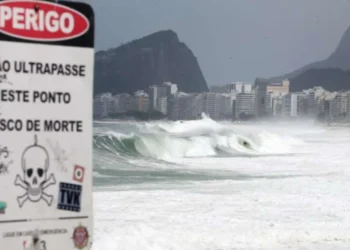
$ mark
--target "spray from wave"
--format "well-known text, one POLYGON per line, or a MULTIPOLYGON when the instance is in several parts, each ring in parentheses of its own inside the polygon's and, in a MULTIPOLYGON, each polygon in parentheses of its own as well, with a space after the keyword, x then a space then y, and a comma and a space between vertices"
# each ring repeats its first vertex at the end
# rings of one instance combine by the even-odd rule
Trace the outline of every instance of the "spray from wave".
POLYGON ((125 158, 138 158, 159 160, 173 162, 180 158, 199 157, 232 157, 245 155, 248 156, 257 156, 275 154, 287 154, 291 152, 292 147, 301 143, 301 141, 287 135, 281 135, 263 130, 255 130, 239 128, 231 123, 220 123, 212 120, 208 117, 202 114, 202 119, 198 120, 169 122, 165 121, 160 122, 140 123, 124 123, 124 128, 114 129, 108 126, 104 129, 95 131, 94 138, 94 149, 99 151, 111 153, 117 156, 125 158))

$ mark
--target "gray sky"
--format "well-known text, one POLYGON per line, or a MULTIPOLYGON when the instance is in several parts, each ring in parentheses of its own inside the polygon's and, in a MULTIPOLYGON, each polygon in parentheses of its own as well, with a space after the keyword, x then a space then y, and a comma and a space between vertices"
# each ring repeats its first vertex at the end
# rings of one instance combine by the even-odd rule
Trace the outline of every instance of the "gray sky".
POLYGON ((257 77, 270 77, 289 72, 316 60, 325 59, 335 48, 344 32, 350 24, 350 0, 84 0, 94 6, 96 17, 96 46, 97 50, 117 47, 120 43, 124 43, 160 30, 173 29, 179 36, 180 40, 186 43, 196 56, 205 77, 209 85, 225 84, 234 81, 253 81, 257 77))

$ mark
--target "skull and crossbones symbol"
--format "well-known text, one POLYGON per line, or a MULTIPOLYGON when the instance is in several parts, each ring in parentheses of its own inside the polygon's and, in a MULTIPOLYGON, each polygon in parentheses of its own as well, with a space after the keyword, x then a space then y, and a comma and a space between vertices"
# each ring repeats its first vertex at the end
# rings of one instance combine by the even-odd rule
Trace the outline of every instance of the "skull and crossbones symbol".
POLYGON ((50 186, 55 184, 56 182, 54 175, 52 173, 48 179, 47 177, 47 173, 49 166, 49 156, 47 150, 43 147, 37 144, 37 137, 35 134, 35 141, 33 145, 27 147, 24 151, 22 155, 21 163, 23 174, 24 180, 17 174, 15 181, 15 185, 21 187, 26 190, 26 193, 21 196, 18 196, 17 199, 19 205, 21 208, 28 199, 33 202, 37 202, 41 200, 41 199, 45 201, 47 205, 51 206, 53 200, 53 196, 48 194, 43 191, 50 186))

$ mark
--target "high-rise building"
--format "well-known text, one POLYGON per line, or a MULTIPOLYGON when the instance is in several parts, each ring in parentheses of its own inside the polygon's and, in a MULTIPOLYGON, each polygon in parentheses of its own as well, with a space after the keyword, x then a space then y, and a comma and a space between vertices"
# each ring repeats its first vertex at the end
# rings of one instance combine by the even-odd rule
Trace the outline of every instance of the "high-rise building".
POLYGON ((253 89, 253 84, 249 83, 245 83, 244 85, 243 83, 242 92, 243 93, 252 93, 253 89))
POLYGON ((316 117, 318 113, 317 112, 317 104, 315 92, 316 91, 312 90, 307 94, 307 107, 308 116, 311 117, 315 118, 316 117))
POLYGON ((210 116, 213 119, 217 119, 219 118, 220 110, 219 111, 220 105, 220 94, 216 93, 212 93, 208 92, 210 93, 205 93, 204 95, 203 112, 210 116))
POLYGON ((330 100, 328 99, 324 99, 324 112, 326 121, 329 122, 332 118, 331 119, 330 104, 330 100))
MULTIPOLYGON (((327 109, 328 115, 329 120, 333 120, 339 117, 340 111, 340 101, 338 97, 337 98, 338 94, 337 92, 332 92, 334 93, 327 93, 326 97, 325 98, 326 102, 325 105, 327 105, 327 109)), ((326 110, 326 107, 325 108, 326 110)))
POLYGON ((149 105, 149 98, 148 94, 143 91, 144 90, 139 90, 134 93, 134 95, 129 97, 128 108, 127 110, 129 111, 146 112, 148 111, 149 105))
POLYGON ((282 98, 282 112, 281 112, 283 117, 291 117, 292 115, 292 101, 293 97, 291 93, 284 95, 282 98))
POLYGON ((301 93, 288 93, 282 97, 282 116, 287 117, 296 117, 301 116, 301 110, 304 108, 302 107, 303 103, 304 95, 301 93))
POLYGON ((349 121, 350 119, 350 92, 349 90, 346 94, 347 104, 347 117, 349 121))
POLYGON ((167 87, 166 94, 167 96, 175 94, 177 91, 178 93, 178 89, 177 84, 174 84, 170 82, 165 82, 164 81, 163 86, 166 86, 167 87))
POLYGON ((282 103, 283 99, 282 96, 274 96, 272 100, 272 108, 273 116, 278 117, 282 116, 283 108, 283 101, 282 103))
POLYGON ((273 98, 274 98, 272 94, 273 93, 267 93, 265 97, 265 113, 267 116, 271 116, 273 113, 273 98))
POLYGON ((204 97, 203 98, 203 107, 202 111, 213 119, 217 120, 221 119, 225 119, 229 117, 231 117, 232 107, 232 103, 233 95, 229 94, 217 93, 202 93, 204 94, 199 94, 204 97))
POLYGON ((285 80, 280 83, 260 83, 261 87, 256 89, 257 91, 257 95, 260 101, 257 105, 257 113, 261 116, 267 115, 280 116, 290 116, 291 108, 291 101, 292 95, 283 97, 289 93, 289 80, 285 80), (265 98, 263 100, 263 95, 266 90, 265 98), (265 100, 265 104, 261 104, 265 100), (264 107, 260 107, 258 106, 264 105, 264 107))
POLYGON ((142 112, 148 112, 149 108, 149 98, 147 94, 144 95, 139 97, 139 111, 142 112))
POLYGON ((341 111, 341 101, 342 97, 341 94, 337 93, 334 94, 336 95, 332 97, 334 98, 330 98, 330 116, 332 120, 340 119, 338 118, 340 117, 342 112, 341 111))
POLYGON ((110 93, 102 93, 97 95, 96 95, 93 102, 93 107, 94 117, 99 118, 103 118, 108 116, 109 109, 110 103, 111 105, 112 94, 110 93))
POLYGON ((113 102, 113 109, 112 113, 123 113, 127 111, 129 103, 130 97, 130 95, 126 93, 122 93, 124 94, 118 94, 114 96, 113 97, 114 101, 113 102))
POLYGON ((149 110, 151 111, 155 110, 157 104, 158 92, 158 86, 156 85, 151 85, 153 86, 149 86, 149 92, 148 90, 149 98, 149 103, 150 105, 149 110))
POLYGON ((230 94, 222 94, 220 100, 220 119, 225 119, 232 118, 232 110, 233 100, 234 96, 230 94))
POLYGON ((237 120, 236 111, 236 97, 233 101, 232 99, 232 108, 231 112, 232 120, 237 120))
POLYGON ((273 93, 273 95, 280 95, 282 96, 289 93, 289 87, 290 83, 289 80, 283 80, 282 83, 271 83, 267 85, 267 93, 273 93))
POLYGON ((236 118, 238 118, 242 115, 254 115, 255 105, 255 94, 253 93, 241 93, 236 96, 236 110, 235 114, 236 118))
MULTIPOLYGON (((153 85, 149 87, 149 97, 150 105, 149 110, 152 111, 158 111, 163 113, 165 111, 163 110, 168 110, 168 107, 163 106, 165 105, 164 99, 165 100, 169 100, 170 96, 175 94, 178 90, 177 84, 174 84, 170 82, 165 82, 161 85, 153 85)), ((168 106, 168 103, 166 103, 166 106, 168 106)))
POLYGON ((262 82, 260 82, 255 85, 255 115, 258 117, 262 117, 266 115, 266 102, 267 88, 268 83, 262 82))
POLYGON ((347 112, 347 93, 345 92, 341 93, 339 93, 340 105, 340 114, 344 117, 346 116, 347 112))
POLYGON ((253 84, 252 83, 244 82, 236 82, 229 84, 225 85, 226 87, 226 93, 230 93, 234 92, 238 94, 241 93, 251 93, 253 88, 253 84))
POLYGON ((299 117, 303 117, 307 116, 308 112, 308 104, 307 95, 305 93, 299 92, 297 93, 295 93, 297 97, 297 116, 299 117))
POLYGON ((164 115, 166 115, 168 111, 168 97, 161 97, 157 99, 157 104, 156 106, 158 111, 162 113, 164 115))
POLYGON ((170 97, 168 114, 170 119, 175 120, 180 120, 193 119, 197 117, 201 114, 203 105, 202 99, 203 96, 199 94, 190 94, 179 92, 170 97))

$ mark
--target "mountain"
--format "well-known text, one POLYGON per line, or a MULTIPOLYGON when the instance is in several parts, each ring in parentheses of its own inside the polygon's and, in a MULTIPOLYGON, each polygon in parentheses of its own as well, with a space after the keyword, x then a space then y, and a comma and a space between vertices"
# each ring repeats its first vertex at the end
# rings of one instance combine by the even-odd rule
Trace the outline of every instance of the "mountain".
POLYGON ((96 95, 103 92, 121 93, 125 92, 132 93, 138 90, 147 90, 150 85, 159 84, 168 81, 177 84, 180 91, 191 93, 192 92, 204 92, 208 91, 208 87, 196 58, 190 49, 184 43, 180 41, 176 33, 170 30, 165 30, 154 33, 137 40, 132 41, 116 48, 105 51, 100 51, 95 54, 95 64, 94 91, 96 95))
POLYGON ((313 88, 315 86, 321 86, 325 89, 331 91, 350 90, 350 70, 346 71, 339 68, 318 69, 317 68, 313 69, 309 69, 297 76, 289 79, 290 81, 290 92, 296 92, 305 89, 313 88))
POLYGON ((327 59, 309 64, 299 69, 287 74, 269 79, 267 80, 270 82, 279 82, 284 79, 289 78, 287 79, 293 78, 310 69, 321 69, 338 68, 344 70, 350 69, 350 26, 344 34, 341 39, 337 48, 327 59))

